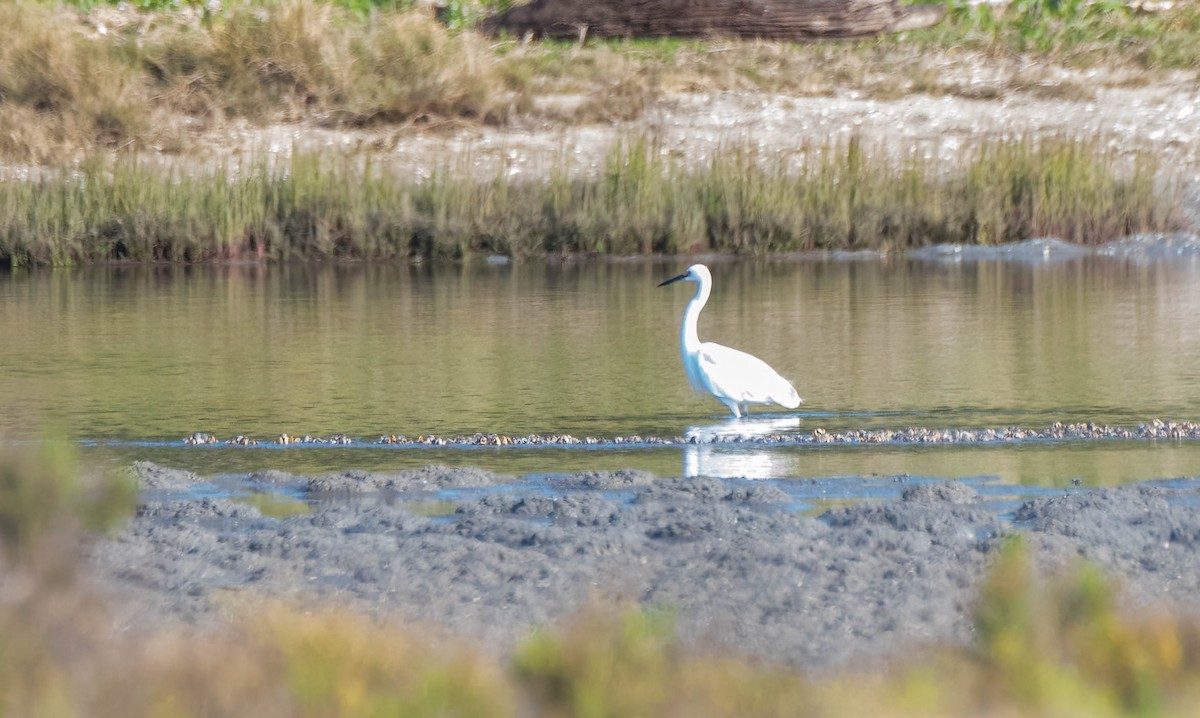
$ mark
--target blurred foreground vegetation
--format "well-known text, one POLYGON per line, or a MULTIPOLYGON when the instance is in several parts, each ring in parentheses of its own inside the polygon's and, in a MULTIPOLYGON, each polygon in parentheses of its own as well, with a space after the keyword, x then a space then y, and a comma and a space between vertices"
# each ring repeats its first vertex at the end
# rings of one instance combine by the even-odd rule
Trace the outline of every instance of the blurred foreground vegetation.
POLYGON ((702 167, 676 160, 651 138, 641 137, 619 144, 596 173, 571 172, 564 157, 545 179, 512 180, 502 165, 491 180, 477 178, 468 161, 433 173, 428 179, 402 178, 384 168, 335 156, 300 154, 283 161, 253 160, 236 171, 223 167, 203 173, 156 169, 135 161, 91 165, 22 182, 0 182, 0 262, 16 266, 119 261, 192 261, 218 259, 460 259, 472 253, 524 257, 584 253, 627 255, 711 251, 747 254, 819 249, 901 249, 945 242, 995 244, 1049 236, 1084 244, 1096 244, 1136 233, 1176 228, 1176 197, 1159 181, 1152 156, 1126 157, 1097 142, 986 141, 959 153, 962 167, 952 171, 915 150, 897 160, 854 139, 844 145, 800 146, 795 152, 768 156, 747 142, 718 149, 702 167))
POLYGON ((737 657, 733 652, 685 645, 674 637, 669 610, 592 608, 565 626, 538 632, 503 659, 425 629, 338 612, 315 613, 264 602, 244 610, 231 626, 201 632, 186 628, 117 632, 81 577, 78 560, 88 532, 103 529, 129 513, 130 488, 118 478, 81 480, 64 444, 38 448, 0 447, 0 714, 15 716, 455 716, 768 716, 801 715, 950 716, 1194 716, 1200 708, 1200 623, 1162 614, 1130 616, 1117 608, 1114 586, 1087 564, 1053 580, 1036 578, 1028 550, 1016 539, 997 554, 975 610, 976 646, 911 653, 884 671, 811 678, 790 669, 737 657))

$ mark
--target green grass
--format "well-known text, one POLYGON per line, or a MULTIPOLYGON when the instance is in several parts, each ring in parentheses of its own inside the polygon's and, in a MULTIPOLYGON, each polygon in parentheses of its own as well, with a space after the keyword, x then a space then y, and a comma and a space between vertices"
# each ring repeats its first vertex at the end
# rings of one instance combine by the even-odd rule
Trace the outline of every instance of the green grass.
POLYGON ((1193 2, 1177 2, 1168 11, 1146 12, 1123 0, 1015 0, 996 9, 986 3, 972 5, 962 0, 947 0, 947 19, 938 26, 910 34, 909 40, 925 47, 977 50, 996 56, 1019 54, 1078 67, 1125 63, 1147 68, 1200 69, 1200 6, 1193 2))
POLYGON ((87 164, 77 171, 49 173, 36 180, 0 182, 0 261, 14 266, 55 265, 111 261, 196 261, 238 259, 460 259, 470 254, 502 254, 518 258, 573 253, 632 255, 710 251, 756 254, 813 249, 900 249, 947 242, 996 244, 1049 235, 1085 245, 1174 226, 1172 196, 1156 186, 1156 167, 1151 157, 1124 158, 1098 142, 989 141, 963 151, 953 167, 946 167, 914 151, 897 161, 855 139, 844 145, 799 147, 793 155, 764 157, 749 144, 725 146, 704 166, 687 166, 671 158, 652 138, 642 137, 618 145, 596 175, 584 175, 562 157, 546 180, 508 181, 501 167, 494 180, 476 180, 468 162, 442 169, 425 180, 400 178, 369 162, 361 166, 348 157, 299 154, 281 164, 266 160, 246 163, 237 174, 224 168, 192 174, 126 161, 87 164))

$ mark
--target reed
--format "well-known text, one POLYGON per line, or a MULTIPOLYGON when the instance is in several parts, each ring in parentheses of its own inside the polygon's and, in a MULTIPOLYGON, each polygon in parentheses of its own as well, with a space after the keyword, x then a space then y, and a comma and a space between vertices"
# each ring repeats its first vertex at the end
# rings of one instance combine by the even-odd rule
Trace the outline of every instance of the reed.
POLYGON ((86 164, 79 170, 45 174, 37 179, 0 182, 0 261, 14 266, 126 261, 199 261, 237 259, 460 259, 470 254, 500 254, 522 259, 558 254, 650 255, 708 251, 756 254, 818 249, 901 249, 938 243, 997 244, 1048 235, 1089 246, 1138 232, 1168 230, 1177 226, 1171 194, 1160 186, 1151 156, 1124 157, 1100 142, 987 141, 967 150, 949 167, 914 150, 897 158, 859 141, 799 148, 793 153, 768 157, 747 143, 727 145, 701 167, 674 160, 651 136, 618 143, 598 172, 589 175, 562 157, 544 180, 508 181, 504 166, 490 179, 479 179, 468 163, 444 167, 427 179, 399 178, 378 163, 344 156, 298 153, 286 160, 256 159, 242 164, 236 172, 224 165, 201 172, 154 168, 133 160, 86 164))

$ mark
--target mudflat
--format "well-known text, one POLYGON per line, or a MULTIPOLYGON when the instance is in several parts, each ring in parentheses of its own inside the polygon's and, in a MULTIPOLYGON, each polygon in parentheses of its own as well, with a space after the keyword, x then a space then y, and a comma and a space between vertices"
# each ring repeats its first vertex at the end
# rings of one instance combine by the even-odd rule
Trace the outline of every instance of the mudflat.
POLYGON ((393 473, 350 471, 310 477, 270 470, 245 477, 244 486, 265 496, 291 496, 291 512, 262 511, 263 502, 211 497, 209 478, 140 461, 131 468, 142 490, 137 514, 122 530, 92 545, 88 569, 124 630, 152 630, 171 623, 217 624, 264 600, 281 599, 308 608, 334 607, 433 625, 504 655, 535 628, 569 617, 593 602, 619 602, 672 609, 681 639, 788 664, 811 673, 875 664, 910 648, 972 642, 971 610, 987 567, 1009 535, 1022 534, 1045 574, 1087 559, 1117 581, 1129 609, 1200 610, 1200 479, 1149 482, 1113 489, 1074 488, 1027 500, 1013 512, 998 513, 968 482, 900 482, 897 500, 858 503, 817 513, 796 508, 786 479, 773 481, 662 478, 634 469, 555 476, 531 491, 524 479, 476 469, 438 466, 393 473))

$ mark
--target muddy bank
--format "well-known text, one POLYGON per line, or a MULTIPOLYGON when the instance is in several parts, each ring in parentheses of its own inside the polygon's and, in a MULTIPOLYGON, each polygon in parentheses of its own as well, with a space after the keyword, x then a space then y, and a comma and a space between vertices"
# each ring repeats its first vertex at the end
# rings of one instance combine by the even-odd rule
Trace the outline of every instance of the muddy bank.
POLYGON ((814 515, 796 510, 787 482, 658 478, 640 471, 594 472, 556 477, 532 491, 520 480, 479 470, 436 467, 384 474, 353 471, 309 478, 275 471, 245 476, 244 487, 307 502, 308 512, 277 518, 240 498, 221 497, 206 477, 142 462, 133 467, 144 493, 138 514, 123 531, 91 548, 90 571, 110 596, 116 619, 131 631, 171 621, 214 622, 269 597, 399 615, 414 621, 433 622, 503 652, 532 628, 569 615, 589 600, 621 600, 675 608, 683 637, 818 671, 880 659, 917 644, 971 641, 970 610, 981 575, 1007 534, 1024 532, 1047 571, 1084 556, 1122 581, 1131 607, 1170 604, 1200 611, 1200 485, 1194 480, 1152 483, 1111 490, 1080 489, 1025 502, 1013 516, 1000 516, 966 483, 914 483, 903 488, 897 501, 864 502, 814 515))

